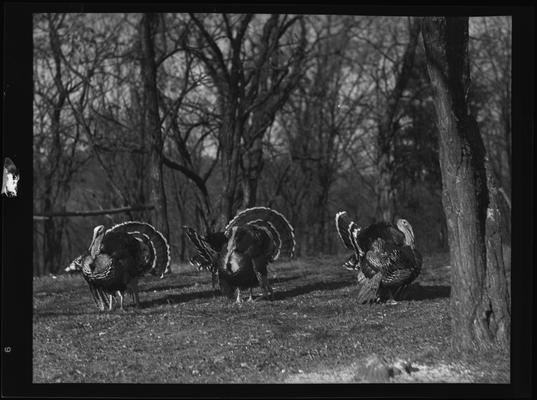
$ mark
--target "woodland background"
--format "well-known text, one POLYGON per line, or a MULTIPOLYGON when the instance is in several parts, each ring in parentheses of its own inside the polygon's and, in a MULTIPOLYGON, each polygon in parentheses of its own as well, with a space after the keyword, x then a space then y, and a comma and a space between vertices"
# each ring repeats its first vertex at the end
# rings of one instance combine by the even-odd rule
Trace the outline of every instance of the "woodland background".
MULTIPOLYGON (((269 206, 283 213, 295 228, 299 256, 339 253, 343 249, 333 225, 335 213, 344 209, 361 224, 404 216, 413 225, 418 248, 424 253, 447 252, 447 229, 441 200, 442 186, 438 156, 438 138, 431 85, 428 77, 421 35, 415 18, 366 16, 166 13, 162 14, 34 14, 34 275, 59 274, 72 259, 88 247, 95 224, 111 225, 131 218, 151 221, 170 238, 173 261, 184 261, 190 252, 181 227, 188 224, 202 232, 219 229, 241 208, 257 205, 269 206)), ((471 79, 468 101, 478 124, 501 194, 502 235, 504 243, 510 244, 511 147, 511 17, 473 17, 469 19, 471 79)))

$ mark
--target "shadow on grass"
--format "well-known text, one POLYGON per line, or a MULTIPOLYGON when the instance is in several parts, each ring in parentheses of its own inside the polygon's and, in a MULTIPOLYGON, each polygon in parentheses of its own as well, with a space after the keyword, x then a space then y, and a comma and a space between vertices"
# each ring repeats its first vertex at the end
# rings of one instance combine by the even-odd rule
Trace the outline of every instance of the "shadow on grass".
MULTIPOLYGON (((172 305, 186 302, 197 299, 219 297, 220 293, 217 291, 210 290, 208 291, 192 292, 168 295, 161 297, 149 300, 140 299, 139 309, 147 309, 163 305, 172 305)), ((76 311, 70 312, 69 310, 57 312, 51 311, 38 311, 34 310, 34 318, 42 318, 54 316, 84 315, 104 313, 109 313, 109 311, 99 312, 97 308, 93 311, 76 311)), ((135 310, 137 309, 130 302, 124 306, 126 311, 135 310)), ((116 307, 111 313, 121 313, 116 307)))
POLYGON ((272 285, 278 285, 278 284, 294 280, 298 279, 302 276, 298 275, 294 275, 296 276, 285 277, 281 277, 269 278, 269 284, 272 285))
POLYGON ((440 285, 442 286, 424 286, 417 284, 412 284, 404 292, 401 297, 402 300, 417 300, 415 301, 424 300, 428 300, 440 298, 446 298, 450 296, 450 292, 451 290, 450 286, 440 285))
MULTIPOLYGON (((45 319, 48 317, 81 316, 86 315, 93 315, 95 316, 108 314, 109 315, 123 313, 117 308, 115 308, 110 312, 107 307, 104 311, 100 311, 96 306, 93 308, 83 304, 83 309, 75 309, 77 310, 69 309, 64 311, 38 310, 34 309, 33 316, 35 320, 45 319)), ((130 312, 131 310, 135 310, 134 305, 130 304, 124 305, 125 311, 123 312, 130 312)))
POLYGON ((192 292, 169 295, 155 299, 147 301, 140 301, 140 309, 150 308, 154 306, 165 305, 170 305, 183 303, 192 300, 198 299, 211 298, 220 296, 219 291, 215 290, 208 290, 206 291, 192 292))
POLYGON ((341 288, 356 285, 353 281, 337 281, 333 282, 318 282, 311 284, 306 285, 293 288, 289 290, 281 291, 275 291, 273 298, 275 300, 282 300, 298 296, 309 293, 315 291, 336 290, 341 288))
POLYGON ((147 284, 140 288, 140 293, 143 292, 162 291, 169 290, 182 289, 194 286, 195 284, 196 283, 188 284, 180 284, 172 285, 174 284, 166 285, 158 285, 158 283, 154 283, 156 284, 147 284))

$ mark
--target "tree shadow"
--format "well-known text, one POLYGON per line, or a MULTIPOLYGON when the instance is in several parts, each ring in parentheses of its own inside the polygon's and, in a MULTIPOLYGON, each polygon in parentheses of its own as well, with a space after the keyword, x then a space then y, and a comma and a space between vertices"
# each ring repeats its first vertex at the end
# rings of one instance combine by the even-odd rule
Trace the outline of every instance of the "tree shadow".
MULTIPOLYGON (((37 322, 39 320, 44 319, 48 317, 71 316, 94 315, 98 315, 99 311, 95 307, 95 311, 74 311, 70 312, 66 311, 65 312, 43 311, 38 311, 34 310, 33 315, 34 322, 37 322)), ((100 312, 103 313, 105 312, 100 312)))
POLYGON ((273 296, 273 300, 282 300, 295 297, 315 291, 337 290, 341 288, 355 285, 355 282, 351 281, 334 281, 332 282, 317 282, 315 283, 297 287, 288 290, 282 291, 275 291, 273 296))
POLYGON ((139 292, 149 292, 156 291, 158 292, 168 290, 182 289, 190 287, 195 286, 195 282, 190 284, 178 284, 174 285, 172 284, 166 285, 162 285, 162 286, 157 284, 151 285, 144 285, 142 288, 141 286, 139 292))
POLYGON ((278 285, 278 284, 294 280, 298 279, 302 276, 298 275, 294 275, 296 276, 284 277, 269 278, 269 284, 272 285, 278 285))
POLYGON ((209 290, 205 291, 193 292, 174 294, 168 295, 159 298, 146 301, 140 301, 140 309, 144 309, 149 308, 154 306, 179 304, 182 303, 197 299, 211 298, 220 296, 220 292, 217 290, 209 290))
POLYGON ((401 296, 401 300, 405 300, 409 301, 416 300, 416 301, 423 300, 430 300, 440 298, 445 298, 450 297, 451 287, 444 285, 436 286, 438 285, 422 285, 415 283, 408 286, 401 296))

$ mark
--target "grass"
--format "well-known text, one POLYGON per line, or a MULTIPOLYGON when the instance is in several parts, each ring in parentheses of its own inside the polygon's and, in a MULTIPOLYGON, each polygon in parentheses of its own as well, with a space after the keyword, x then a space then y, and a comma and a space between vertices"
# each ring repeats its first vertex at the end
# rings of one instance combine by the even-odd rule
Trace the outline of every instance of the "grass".
POLYGON ((270 268, 269 277, 275 293, 275 299, 237 305, 213 291, 210 275, 184 265, 173 265, 172 274, 162 279, 147 277, 141 281, 140 310, 130 306, 130 296, 126 311, 99 312, 91 299, 85 282, 79 275, 34 278, 33 378, 35 383, 66 382, 105 383, 225 383, 358 382, 357 368, 366 357, 375 354, 391 362, 399 359, 408 360, 417 368, 415 372, 394 377, 392 382, 462 382, 509 383, 509 355, 490 353, 470 354, 462 357, 450 351, 449 284, 448 255, 425 256, 423 272, 406 294, 407 299, 394 306, 379 305, 363 306, 355 301, 356 275, 340 267, 345 257, 311 258, 273 264, 270 268))

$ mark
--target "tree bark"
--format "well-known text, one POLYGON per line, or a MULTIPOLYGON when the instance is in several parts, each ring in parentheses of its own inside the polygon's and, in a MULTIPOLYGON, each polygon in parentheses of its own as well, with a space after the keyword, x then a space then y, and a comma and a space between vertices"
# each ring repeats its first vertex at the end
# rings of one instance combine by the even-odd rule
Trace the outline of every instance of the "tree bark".
POLYGON ((153 225, 169 240, 169 225, 167 211, 166 195, 164 186, 162 153, 163 147, 163 143, 158 103, 157 83, 156 81, 157 75, 154 46, 154 33, 157 22, 157 18, 154 14, 148 13, 143 15, 140 24, 141 52, 141 68, 145 99, 146 108, 145 125, 145 131, 150 137, 149 174, 149 179, 150 201, 155 208, 153 225))
POLYGON ((452 271, 451 310, 452 344, 455 349, 464 350, 490 347, 495 344, 507 347, 510 341, 510 307, 499 230, 499 212, 496 202, 496 193, 491 176, 487 179, 485 148, 476 122, 468 110, 467 98, 469 83, 468 42, 468 18, 430 17, 422 19, 422 30, 427 60, 427 67, 434 94, 434 99, 439 131, 439 152, 443 189, 442 200, 447 222, 452 271))

